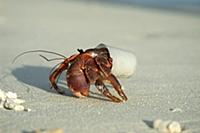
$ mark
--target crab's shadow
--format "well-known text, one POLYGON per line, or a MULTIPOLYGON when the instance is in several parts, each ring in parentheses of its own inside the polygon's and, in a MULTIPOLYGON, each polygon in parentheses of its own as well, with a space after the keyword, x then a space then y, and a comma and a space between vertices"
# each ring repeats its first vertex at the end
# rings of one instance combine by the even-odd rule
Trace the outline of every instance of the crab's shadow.
MULTIPOLYGON (((17 80, 24 83, 38 88, 44 90, 48 92, 55 93, 55 91, 50 88, 49 76, 50 74, 51 68, 42 66, 36 66, 24 65, 24 66, 17 68, 16 68, 12 70, 12 74, 17 78, 17 80)), ((71 96, 73 95, 69 92, 71 91, 67 91, 68 89, 69 88, 65 88, 67 96, 71 96)), ((63 78, 63 75, 62 76, 63 78)))
MULTIPOLYGON (((13 69, 12 71, 12 75, 14 75, 18 81, 22 82, 31 86, 33 86, 37 88, 41 89, 48 92, 58 94, 53 90, 52 90, 50 85, 49 78, 50 73, 52 68, 49 67, 39 66, 24 65, 24 66, 17 68, 13 69)), ((64 71, 60 78, 59 82, 59 86, 60 88, 65 90, 65 95, 70 97, 74 97, 71 92, 67 86, 66 82, 64 81, 65 79, 65 74, 64 71)), ((109 101, 106 99, 101 97, 101 95, 97 93, 91 92, 92 95, 88 96, 91 98, 107 101, 109 101)))

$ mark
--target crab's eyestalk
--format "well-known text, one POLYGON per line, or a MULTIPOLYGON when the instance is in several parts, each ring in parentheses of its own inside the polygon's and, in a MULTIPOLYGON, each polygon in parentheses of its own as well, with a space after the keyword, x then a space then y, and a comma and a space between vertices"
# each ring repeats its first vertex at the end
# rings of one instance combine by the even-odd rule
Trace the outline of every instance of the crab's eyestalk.
POLYGON ((80 53, 83 53, 84 52, 83 49, 78 49, 76 50, 80 53))

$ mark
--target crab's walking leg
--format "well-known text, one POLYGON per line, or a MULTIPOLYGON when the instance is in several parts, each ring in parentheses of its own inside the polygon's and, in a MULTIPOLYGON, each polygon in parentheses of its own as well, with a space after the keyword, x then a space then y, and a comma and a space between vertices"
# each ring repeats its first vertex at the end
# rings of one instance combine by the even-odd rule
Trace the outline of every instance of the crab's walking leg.
POLYGON ((111 73, 108 77, 109 82, 111 83, 114 88, 124 101, 127 101, 128 99, 124 92, 123 91, 119 82, 116 77, 112 74, 111 73))
POLYGON ((121 102, 123 101, 118 98, 112 95, 102 81, 103 80, 97 80, 95 84, 96 88, 105 96, 109 98, 114 102, 121 102))
POLYGON ((68 68, 68 66, 69 62, 73 61, 77 56, 78 54, 74 55, 72 55, 72 56, 66 59, 64 59, 66 60, 62 62, 58 67, 59 68, 55 68, 57 69, 53 71, 53 72, 49 77, 49 79, 53 88, 59 93, 62 94, 64 94, 64 91, 58 88, 57 84, 57 80, 59 76, 62 72, 68 68))

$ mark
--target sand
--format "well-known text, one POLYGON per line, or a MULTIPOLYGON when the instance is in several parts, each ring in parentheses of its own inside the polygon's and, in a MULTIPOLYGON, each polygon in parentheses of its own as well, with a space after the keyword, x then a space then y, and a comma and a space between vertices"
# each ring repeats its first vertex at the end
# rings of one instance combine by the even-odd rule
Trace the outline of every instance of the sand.
MULTIPOLYGON (((0 90, 16 92, 22 99, 26 100, 25 106, 32 110, 29 112, 16 112, 4 109, 0 109, 0 133, 28 133, 36 129, 47 129, 62 128, 66 132, 75 133, 79 132, 96 133, 154 133, 158 132, 148 126, 148 122, 156 119, 173 120, 180 122, 187 129, 191 132, 196 133, 200 132, 200 44, 200 16, 197 14, 156 9, 133 6, 124 6, 98 3, 96 2, 76 2, 64 0, 55 1, 53 0, 48 1, 20 0, 16 1, 6 0, 2 0, 0 10, 0 90), (83 99, 74 98, 66 87, 64 74, 60 82, 67 92, 66 96, 59 95, 50 90, 50 85, 48 79, 51 68, 60 61, 48 62, 39 57, 38 54, 29 54, 22 57, 12 65, 12 59, 18 54, 26 50, 41 49, 54 51, 68 56, 76 52, 76 48, 89 48, 97 45, 102 42, 110 45, 133 51, 136 54, 139 64, 135 75, 128 79, 120 79, 121 84, 125 87, 125 92, 129 98, 127 102, 119 104, 110 102, 104 97, 97 92, 94 86, 90 87, 92 92, 90 97, 83 99), (182 111, 173 111, 175 108, 182 111)), ((44 54, 50 58, 56 56, 44 54)))

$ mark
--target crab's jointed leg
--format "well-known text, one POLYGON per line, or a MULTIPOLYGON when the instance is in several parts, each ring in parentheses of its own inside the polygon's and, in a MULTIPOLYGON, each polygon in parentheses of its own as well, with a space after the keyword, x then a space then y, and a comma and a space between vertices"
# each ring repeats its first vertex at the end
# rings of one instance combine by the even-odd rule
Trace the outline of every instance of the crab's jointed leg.
POLYGON ((119 82, 116 77, 112 74, 111 73, 108 77, 108 79, 109 81, 117 92, 124 101, 127 101, 128 99, 124 92, 123 91, 119 82))
POLYGON ((112 95, 109 91, 105 85, 102 81, 103 80, 98 79, 95 84, 96 88, 105 96, 112 100, 114 102, 122 102, 122 100, 112 95))
POLYGON ((62 72, 68 68, 69 63, 75 59, 77 59, 75 58, 79 55, 78 54, 74 54, 76 55, 73 55, 70 57, 64 60, 58 67, 59 68, 55 68, 57 69, 53 71, 53 72, 49 77, 50 83, 51 81, 52 88, 54 88, 58 93, 63 94, 64 94, 64 91, 58 88, 57 84, 57 80, 59 76, 62 72))
MULTIPOLYGON (((102 56, 99 56, 95 58, 95 60, 102 73, 102 78, 105 80, 110 81, 108 82, 112 85, 119 95, 123 100, 123 101, 127 101, 127 98, 125 94, 121 88, 121 86, 119 82, 115 76, 111 73, 112 62, 112 58, 110 58, 102 56)), ((105 91, 107 92, 106 88, 105 91)))

